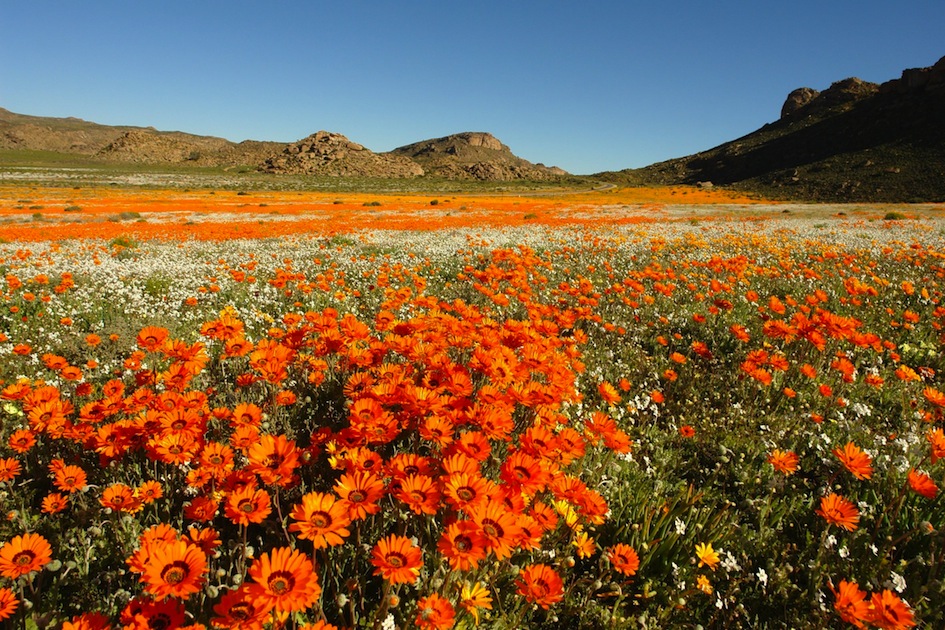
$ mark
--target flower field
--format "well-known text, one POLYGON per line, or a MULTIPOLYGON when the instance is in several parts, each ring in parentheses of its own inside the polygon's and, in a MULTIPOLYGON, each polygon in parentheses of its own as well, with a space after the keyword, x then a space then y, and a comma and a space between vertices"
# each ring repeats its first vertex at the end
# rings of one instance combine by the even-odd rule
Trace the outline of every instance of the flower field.
POLYGON ((17 628, 116 628, 705 628, 943 627, 945 623, 945 381, 945 207, 786 207, 698 189, 620 190, 540 196, 458 195, 438 199, 409 195, 37 188, 0 186, 0 503, 0 620, 17 628))

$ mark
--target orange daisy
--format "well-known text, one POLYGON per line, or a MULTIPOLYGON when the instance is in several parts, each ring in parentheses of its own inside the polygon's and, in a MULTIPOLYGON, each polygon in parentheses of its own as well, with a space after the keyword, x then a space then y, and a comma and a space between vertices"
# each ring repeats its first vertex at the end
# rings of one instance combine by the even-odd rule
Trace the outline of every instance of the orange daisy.
POLYGON ((415 621, 415 627, 422 629, 446 630, 454 627, 455 619, 455 610, 450 602, 436 593, 419 599, 417 603, 418 612, 415 621))
POLYGON ((455 507, 467 511, 482 504, 487 500, 490 489, 490 482, 481 476, 478 471, 474 473, 460 472, 449 475, 445 484, 444 491, 447 501, 455 507))
POLYGON ((864 627, 862 621, 865 619, 868 608, 867 603, 864 601, 867 595, 864 591, 860 590, 856 582, 848 582, 842 579, 837 589, 834 589, 831 583, 830 587, 835 599, 834 608, 840 615, 842 620, 855 626, 860 628, 864 627))
POLYGON ((532 564, 522 570, 516 584, 518 588, 517 592, 530 602, 538 605, 547 610, 552 605, 561 600, 564 592, 562 579, 552 568, 544 564, 532 564))
POLYGON ((51 561, 52 551, 49 543, 41 534, 27 533, 21 536, 17 536, 0 549, 0 575, 14 579, 41 569, 51 561))
POLYGON ((372 550, 371 564, 375 567, 374 575, 379 575, 392 584, 405 583, 409 584, 415 582, 419 574, 422 563, 422 551, 407 538, 396 534, 392 534, 379 540, 372 550))
POLYGON ((383 481, 372 472, 359 471, 349 474, 344 474, 335 485, 335 490, 348 508, 351 520, 365 519, 367 515, 376 513, 380 511, 380 507, 376 502, 384 496, 385 489, 383 481))
POLYGON ((470 570, 475 569, 479 561, 485 557, 487 552, 485 537, 480 527, 471 521, 455 521, 446 527, 437 544, 437 548, 442 555, 446 557, 452 570, 470 570))
POLYGON ((0 482, 10 481, 19 475, 22 469, 21 464, 16 458, 4 458, 0 460, 0 482))
POLYGON ((246 526, 250 523, 261 523, 271 512, 270 496, 265 490, 252 487, 245 487, 230 494, 227 498, 224 508, 224 513, 234 524, 246 526))
POLYGON ((439 508, 440 500, 440 493, 430 476, 414 474, 408 476, 399 483, 394 495, 403 502, 414 512, 419 515, 424 514, 435 514, 439 508))
POLYGON ((294 441, 288 439, 283 435, 276 435, 264 434, 249 449, 247 455, 250 461, 248 469, 259 476, 260 480, 266 484, 272 484, 284 487, 291 485, 295 470, 299 464, 299 450, 296 446, 294 441))
POLYGON ((227 592, 213 608, 216 615, 211 621, 212 627, 233 630, 262 630, 265 622, 269 620, 271 607, 266 605, 267 601, 255 601, 248 599, 248 587, 244 585, 237 589, 227 592))
POLYGON ((343 544, 345 538, 351 534, 347 527, 351 522, 347 505, 329 493, 312 492, 303 496, 301 502, 295 505, 289 516, 296 521, 289 526, 290 531, 299 532, 299 538, 311 540, 315 549, 343 544))
POLYGON ((134 491, 128 486, 122 483, 116 483, 108 487, 104 490, 100 500, 101 506, 118 511, 133 512, 140 508, 141 504, 139 500, 134 496, 134 491))
POLYGON ((46 514, 55 514, 65 510, 68 505, 69 498, 59 493, 51 493, 42 499, 41 511, 46 514))
POLYGON ((798 467, 799 459, 797 455, 791 451, 783 451, 776 449, 772 451, 767 461, 773 466, 775 470, 789 476, 795 473, 798 467))
POLYGON ((635 575, 639 568, 640 563, 638 554, 633 548, 628 545, 620 543, 608 548, 605 553, 607 557, 616 570, 624 575, 631 576, 635 575))
POLYGON ((849 531, 857 530, 859 518, 859 512, 854 504, 838 494, 832 493, 829 495, 821 498, 821 507, 815 512, 819 515, 826 519, 829 525, 837 525, 849 531))
POLYGON ((18 429, 10 434, 8 441, 9 446, 16 452, 21 454, 29 451, 36 443, 36 437, 34 432, 29 429, 18 429))
POLYGON ((185 600, 202 588, 207 570, 206 555, 199 547, 184 541, 157 541, 149 545, 144 563, 144 570, 140 580, 145 583, 145 590, 160 599, 174 597, 185 600))
POLYGON ((514 513, 507 509, 503 503, 498 501, 489 501, 489 502, 472 510, 469 517, 480 527, 486 539, 486 546, 487 550, 493 551, 500 560, 511 555, 513 543, 521 536, 521 531, 514 513))
POLYGON ((929 499, 933 499, 937 496, 938 488, 934 481, 927 474, 910 469, 908 476, 908 482, 911 488, 917 493, 929 499))
POLYGON ((249 570, 249 575, 254 582, 248 586, 247 598, 256 606, 273 608, 279 612, 296 612, 305 610, 316 602, 321 592, 314 566, 306 556, 297 550, 281 547, 264 554, 254 561, 249 570))
POLYGON ((15 612, 19 605, 19 601, 16 597, 12 590, 6 587, 2 587, 0 590, 0 621, 7 619, 15 612))
POLYGON ((833 450, 833 454, 838 457, 845 467, 858 479, 870 479, 873 472, 870 456, 859 448, 852 442, 848 442, 842 449, 838 448, 833 450))
POLYGON ((87 476, 83 469, 74 465, 67 465, 58 467, 54 471, 54 485, 60 490, 71 494, 83 490, 87 485, 87 476))
POLYGON ((930 444, 931 448, 931 461, 933 465, 940 459, 945 458, 945 430, 938 428, 928 432, 926 437, 930 444))
POLYGON ((868 603, 868 608, 865 618, 867 622, 880 628, 892 630, 902 630, 916 626, 916 622, 912 611, 909 606, 890 590, 884 590, 880 593, 873 593, 868 603))

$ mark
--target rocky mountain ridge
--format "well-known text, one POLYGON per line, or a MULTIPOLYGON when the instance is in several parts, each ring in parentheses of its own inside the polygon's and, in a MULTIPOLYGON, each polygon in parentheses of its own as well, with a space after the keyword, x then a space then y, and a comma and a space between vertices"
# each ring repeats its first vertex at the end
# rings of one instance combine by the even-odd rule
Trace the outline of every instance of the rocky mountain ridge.
POLYGON ((780 118, 749 134, 700 153, 634 169, 597 175, 609 181, 648 185, 663 184, 723 185, 776 198, 829 201, 945 201, 945 56, 932 66, 904 70, 899 78, 879 84, 853 77, 836 82, 822 92, 805 86, 789 93, 782 107, 780 118))

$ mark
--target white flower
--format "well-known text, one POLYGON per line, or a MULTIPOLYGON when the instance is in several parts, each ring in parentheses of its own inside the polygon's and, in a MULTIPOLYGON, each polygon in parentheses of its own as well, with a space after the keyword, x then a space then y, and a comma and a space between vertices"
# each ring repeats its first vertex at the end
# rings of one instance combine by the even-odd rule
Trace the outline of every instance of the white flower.
POLYGON ((906 586, 906 582, 903 576, 893 571, 890 574, 890 580, 894 589, 899 593, 901 593, 905 590, 906 586))
POLYGON ((845 545, 838 550, 838 555, 842 558, 847 558, 849 555, 849 550, 845 545))
POLYGON ((721 564, 722 568, 729 572, 737 571, 741 571, 742 567, 738 564, 736 559, 731 553, 723 552, 721 549, 717 552, 721 554, 725 553, 725 556, 721 564))
POLYGON ((763 568, 759 568, 756 574, 757 579, 763 587, 766 587, 768 578, 768 576, 766 572, 763 568))
POLYGON ((383 622, 381 626, 382 630, 396 630, 396 626, 393 614, 389 613, 383 622))
POLYGON ((675 530, 677 534, 681 536, 685 534, 687 528, 686 523, 679 518, 675 518, 675 530))

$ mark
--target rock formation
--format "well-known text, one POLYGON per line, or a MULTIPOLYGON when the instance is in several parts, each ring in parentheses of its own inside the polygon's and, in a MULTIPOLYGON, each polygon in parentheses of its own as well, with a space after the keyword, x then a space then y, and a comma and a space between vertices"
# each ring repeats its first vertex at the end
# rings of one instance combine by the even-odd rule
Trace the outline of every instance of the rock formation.
POLYGON ((282 152, 265 160, 258 170, 271 173, 301 174, 346 177, 409 178, 424 175, 424 170, 420 165, 405 157, 395 155, 375 153, 339 134, 325 131, 320 131, 297 142, 287 145, 282 152))

